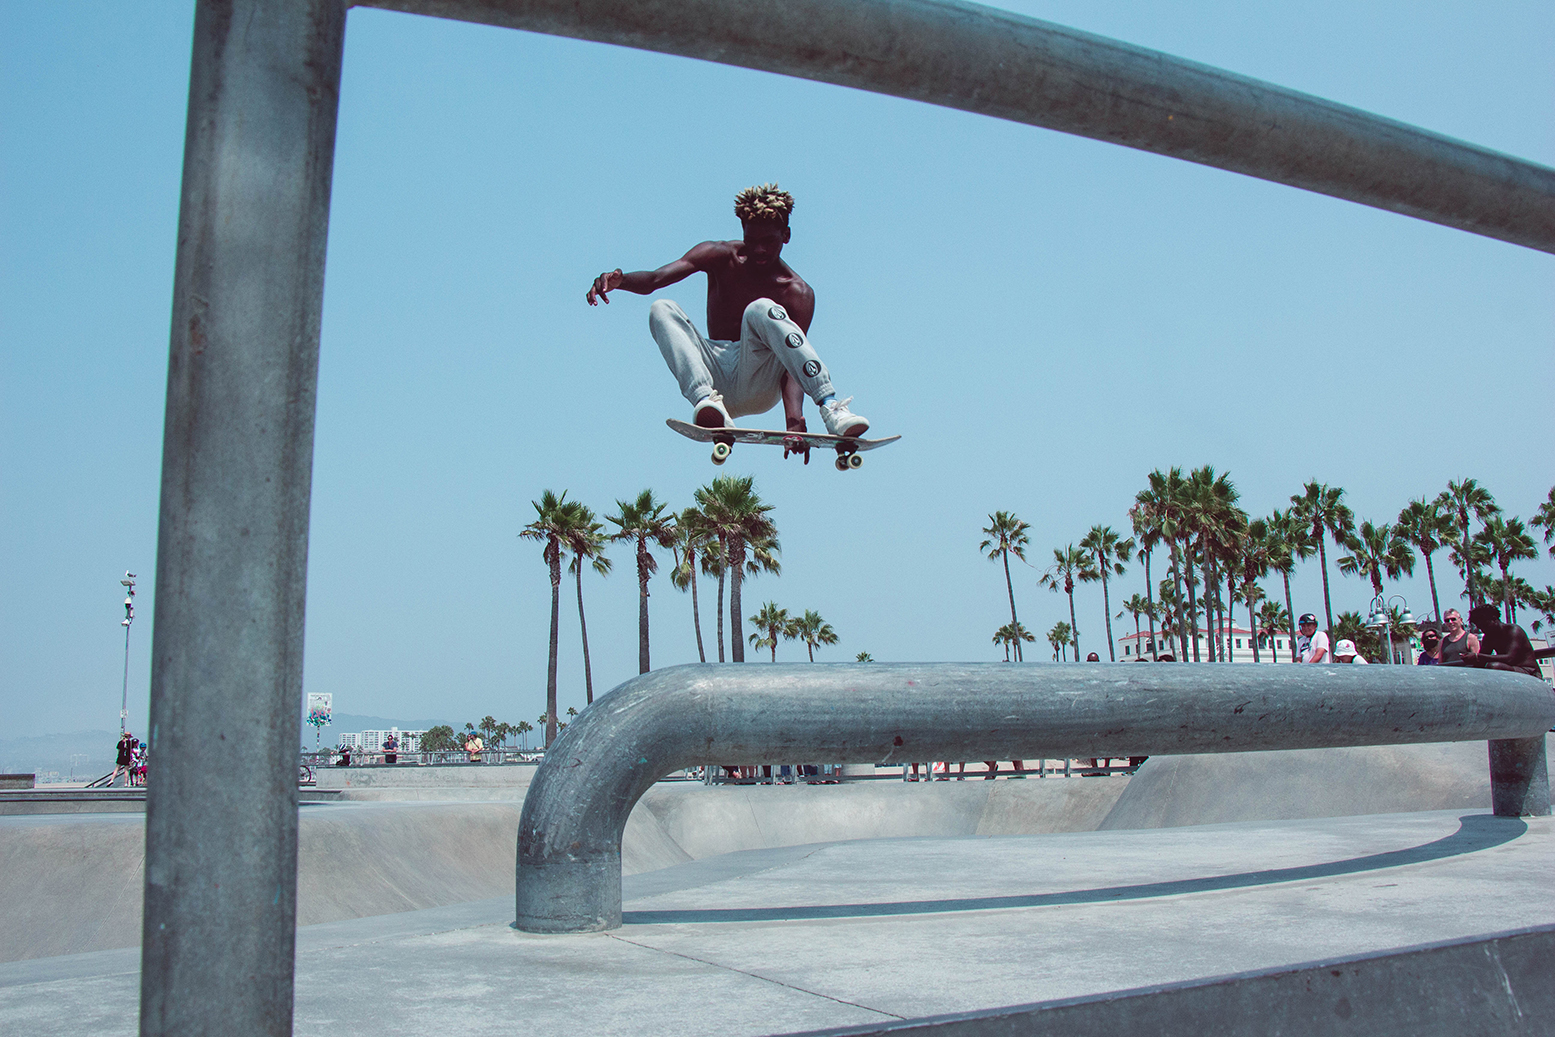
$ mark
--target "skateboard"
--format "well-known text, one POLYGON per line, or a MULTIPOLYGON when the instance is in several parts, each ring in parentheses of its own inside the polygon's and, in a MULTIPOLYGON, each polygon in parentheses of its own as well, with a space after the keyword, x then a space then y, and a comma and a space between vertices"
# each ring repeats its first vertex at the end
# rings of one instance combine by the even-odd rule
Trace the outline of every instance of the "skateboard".
POLYGON ((844 437, 819 433, 803 433, 730 427, 720 428, 705 428, 676 419, 667 419, 666 424, 674 431, 692 440, 713 444, 711 459, 715 465, 725 464, 735 443, 745 443, 784 446, 788 452, 804 453, 806 464, 810 448, 830 447, 836 451, 835 467, 840 471, 860 468, 863 462, 860 452, 877 448, 898 440, 900 436, 873 439, 844 437))

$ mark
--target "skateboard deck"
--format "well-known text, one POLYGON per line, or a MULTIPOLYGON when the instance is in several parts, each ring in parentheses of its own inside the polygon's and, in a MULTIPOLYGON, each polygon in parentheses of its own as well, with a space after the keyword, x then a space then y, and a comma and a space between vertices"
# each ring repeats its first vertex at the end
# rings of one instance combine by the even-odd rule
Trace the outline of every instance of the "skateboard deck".
POLYGON ((837 452, 836 467, 842 471, 859 468, 863 462, 860 452, 875 449, 900 439, 900 435, 874 439, 845 437, 821 433, 804 433, 731 427, 719 428, 705 428, 674 418, 666 420, 666 424, 674 431, 692 440, 713 444, 712 461, 719 465, 725 464, 735 443, 783 446, 792 452, 804 452, 808 464, 808 453, 811 448, 831 448, 837 452))

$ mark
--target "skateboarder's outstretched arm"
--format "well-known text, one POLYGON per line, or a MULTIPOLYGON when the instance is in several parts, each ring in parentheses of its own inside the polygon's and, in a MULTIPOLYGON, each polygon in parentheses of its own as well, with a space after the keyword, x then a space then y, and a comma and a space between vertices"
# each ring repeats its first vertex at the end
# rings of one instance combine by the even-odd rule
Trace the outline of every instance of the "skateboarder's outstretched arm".
POLYGON ((599 301, 609 303, 608 292, 619 289, 641 295, 647 295, 661 288, 680 281, 693 274, 707 270, 712 264, 727 259, 729 245, 725 242, 707 241, 695 246, 682 257, 653 271, 639 271, 624 273, 620 268, 603 273, 596 278, 586 296, 589 306, 597 305, 599 301))

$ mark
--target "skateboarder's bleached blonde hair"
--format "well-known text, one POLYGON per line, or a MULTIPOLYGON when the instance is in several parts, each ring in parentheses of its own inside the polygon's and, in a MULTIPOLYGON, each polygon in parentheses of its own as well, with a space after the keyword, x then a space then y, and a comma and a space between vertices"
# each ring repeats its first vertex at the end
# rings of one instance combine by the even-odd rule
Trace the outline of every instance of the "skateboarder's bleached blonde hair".
POLYGON ((794 207, 794 199, 788 192, 780 190, 776 182, 747 188, 738 193, 735 200, 735 213, 742 222, 773 220, 786 222, 794 207))

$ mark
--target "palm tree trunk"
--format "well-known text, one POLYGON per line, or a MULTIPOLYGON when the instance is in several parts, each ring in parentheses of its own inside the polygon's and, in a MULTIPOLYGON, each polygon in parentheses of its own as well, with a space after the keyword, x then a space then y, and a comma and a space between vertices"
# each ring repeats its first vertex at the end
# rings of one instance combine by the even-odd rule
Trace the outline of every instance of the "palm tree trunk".
POLYGON ((725 663, 725 654, 724 601, 727 564, 719 571, 719 578, 717 598, 717 642, 719 663, 725 663))
POLYGON ((705 663, 706 659, 702 636, 700 628, 697 581, 694 555, 688 552, 688 563, 690 567, 691 595, 693 610, 694 629, 695 633, 700 662, 705 663))
POLYGON ((1298 659, 1294 631, 1296 617, 1293 611, 1293 607, 1288 572, 1282 572, 1285 599, 1287 606, 1287 618, 1292 627, 1287 633, 1288 644, 1291 654, 1291 660, 1294 664, 1298 659))
MULTIPOLYGON (((1147 583, 1147 602, 1150 606, 1149 619, 1149 627, 1151 631, 1152 653, 1152 660, 1156 661, 1157 657, 1156 642, 1155 611, 1153 597, 1153 589, 1151 573, 1151 550, 1147 549, 1145 555, 1145 572, 1147 583)), ((1136 616, 1136 627, 1138 626, 1136 616)))
POLYGON ((550 575, 552 594, 547 683, 547 719, 545 736, 547 749, 555 739, 557 732, 557 680, 559 637, 559 588, 561 580, 559 557, 551 561, 550 575))
POLYGON ((1079 661, 1079 653, 1078 630, 1073 599, 1072 586, 1067 592, 1071 617, 1071 631, 1072 645, 1076 655, 1076 661, 1079 661))
MULTIPOLYGON (((1016 615, 1016 609, 1013 594, 1013 587, 1008 562, 1008 549, 1002 552, 1012 618, 1012 630, 1016 628, 1018 621, 1016 615)), ((1016 661, 1020 661, 1021 655, 1020 645, 1017 639, 1014 648, 1014 654, 1016 661)))
POLYGON ((1255 664, 1261 663, 1261 659, 1258 641, 1258 631, 1256 615, 1253 604, 1253 596, 1250 591, 1245 594, 1249 613, 1251 641, 1255 664))
POLYGON ((582 638, 583 660, 585 672, 586 694, 586 704, 593 704, 592 691, 591 672, 581 579, 582 571, 582 559, 579 557, 577 569, 577 594, 582 638))
POLYGON ((1171 542, 1171 566, 1175 592, 1177 632, 1181 647, 1178 657, 1180 661, 1186 662, 1188 657, 1188 646, 1186 617, 1182 615, 1184 598, 1178 544, 1174 537, 1171 542))
POLYGON ((1207 542, 1203 546, 1203 559, 1202 564, 1205 590, 1204 607, 1207 631, 1206 638, 1207 662, 1216 662, 1218 639, 1217 635, 1216 612, 1217 600, 1219 596, 1218 575, 1207 542))
POLYGON ((1102 577, 1104 596, 1104 607, 1105 625, 1109 650, 1109 658, 1112 663, 1116 661, 1111 625, 1110 598, 1109 594, 1108 581, 1105 570, 1103 568, 1102 577))
MULTIPOLYGON (((1223 617, 1226 630, 1225 661, 1234 662, 1234 642, 1232 629, 1234 622, 1234 593, 1235 587, 1234 576, 1228 572, 1227 577, 1227 595, 1223 617)), ((1256 640, 1256 630, 1250 630, 1251 636, 1256 640)))
POLYGON ((744 564, 744 542, 734 539, 730 546, 730 556, 726 565, 730 575, 730 652, 732 662, 744 663, 744 642, 742 624, 741 588, 744 564))
POLYGON ((775 648, 778 632, 775 628, 770 630, 769 630, 771 657, 770 661, 775 663, 775 648))
MULTIPOLYGON (((1188 600, 1189 604, 1188 611, 1187 636, 1191 638, 1193 661, 1197 662, 1201 661, 1200 656, 1198 621, 1198 604, 1192 570, 1193 560, 1191 556, 1186 559, 1190 570, 1187 582, 1188 600)), ((1187 648, 1185 641, 1185 653, 1187 648)))
POLYGON ((1441 615, 1436 586, 1434 580, 1434 570, 1430 553, 1423 552, 1425 556, 1428 574, 1428 578, 1433 600, 1433 616, 1436 621, 1440 623, 1441 615))
POLYGON ((648 590, 647 553, 644 540, 639 536, 638 543, 637 562, 640 591, 639 604, 639 665, 641 674, 647 674, 650 668, 649 645, 648 590))
POLYGON ((806 644, 810 662, 813 663, 813 643, 807 641, 806 644))
POLYGON ((1331 637, 1333 625, 1330 596, 1329 580, 1326 565, 1326 550, 1325 541, 1327 537, 1323 534, 1319 534, 1318 541, 1320 556, 1320 565, 1322 572, 1322 580, 1325 603, 1325 617, 1327 621, 1326 633, 1331 637))

